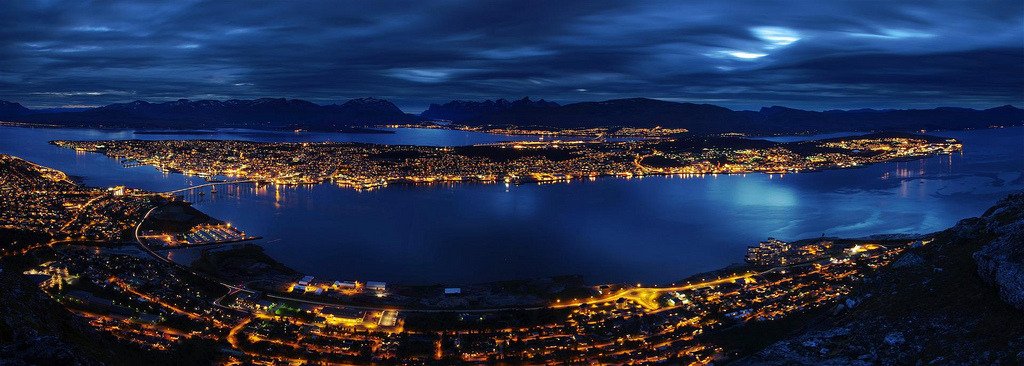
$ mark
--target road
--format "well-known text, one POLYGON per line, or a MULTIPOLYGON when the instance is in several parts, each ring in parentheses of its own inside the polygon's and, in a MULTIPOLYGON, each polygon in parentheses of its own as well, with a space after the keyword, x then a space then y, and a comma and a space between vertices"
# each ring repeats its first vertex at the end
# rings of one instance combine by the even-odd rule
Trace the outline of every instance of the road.
POLYGON ((218 279, 196 271, 190 267, 178 263, 163 256, 151 249, 142 242, 139 235, 142 225, 155 210, 164 206, 155 206, 148 210, 135 228, 134 235, 137 246, 155 258, 184 270, 192 274, 222 285, 232 290, 241 291, 249 293, 253 293, 255 292, 241 287, 228 284, 218 279))
POLYGON ((621 298, 625 298, 636 302, 645 308, 653 310, 660 307, 657 302, 658 298, 665 293, 689 290, 729 283, 771 271, 760 272, 762 273, 746 273, 713 280, 686 284, 680 286, 664 287, 640 287, 623 289, 604 296, 565 302, 560 302, 552 305, 551 308, 565 308, 598 303, 603 303, 617 300, 621 298))

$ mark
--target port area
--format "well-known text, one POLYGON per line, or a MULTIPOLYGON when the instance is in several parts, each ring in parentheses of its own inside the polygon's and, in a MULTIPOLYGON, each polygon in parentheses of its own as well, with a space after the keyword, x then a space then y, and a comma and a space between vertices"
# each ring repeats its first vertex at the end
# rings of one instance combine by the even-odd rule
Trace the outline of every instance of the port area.
POLYGON ((234 243, 255 240, 262 237, 249 235, 240 229, 228 223, 213 218, 192 207, 189 203, 180 201, 174 201, 153 210, 142 225, 139 232, 139 241, 152 250, 165 250, 234 243))

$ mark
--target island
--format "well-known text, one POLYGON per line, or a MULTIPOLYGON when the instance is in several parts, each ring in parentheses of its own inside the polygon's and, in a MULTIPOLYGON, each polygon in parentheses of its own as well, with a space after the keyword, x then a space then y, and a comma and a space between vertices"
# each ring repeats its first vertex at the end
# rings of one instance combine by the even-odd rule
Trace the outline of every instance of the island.
POLYGON ((650 175, 684 175, 762 173, 782 174, 848 167, 941 154, 951 154, 962 150, 962 144, 954 139, 907 133, 877 133, 858 136, 800 142, 782 143, 731 136, 686 136, 618 142, 585 140, 526 142, 511 142, 466 146, 442 147, 323 142, 315 143, 261 142, 209 140, 163 140, 53 141, 55 145, 84 152, 95 152, 119 159, 126 165, 153 165, 161 170, 208 177, 227 177, 242 180, 285 185, 329 183, 359 189, 373 189, 397 183, 496 182, 515 184, 536 182, 543 183, 597 178, 602 176, 635 177, 650 175))

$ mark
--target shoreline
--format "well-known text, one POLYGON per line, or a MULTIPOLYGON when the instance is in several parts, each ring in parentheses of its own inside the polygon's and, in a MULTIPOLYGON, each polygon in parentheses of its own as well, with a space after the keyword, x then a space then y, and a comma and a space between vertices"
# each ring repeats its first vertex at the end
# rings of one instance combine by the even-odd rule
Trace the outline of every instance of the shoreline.
MULTIPOLYGON (((254 127, 227 127, 208 129, 186 129, 176 130, 118 127, 74 126, 52 124, 0 121, 0 127, 52 129, 67 129, 109 131, 131 131, 141 134, 190 134, 189 131, 209 131, 216 134, 218 130, 245 130, 254 132, 285 133, 289 132, 298 133, 310 132, 315 133, 372 134, 394 134, 394 131, 379 130, 383 128, 441 130, 482 133, 498 136, 541 136, 591 138, 600 137, 600 135, 587 135, 555 133, 514 133, 492 132, 484 130, 463 129, 449 126, 439 125, 435 127, 410 125, 405 124, 393 125, 388 124, 353 127, 353 131, 341 130, 313 130, 301 129, 297 132, 284 127, 277 129, 269 129, 254 127), (359 132, 364 129, 369 132, 359 132)), ((890 131, 916 133, 933 133, 971 131, 1024 127, 1023 123, 1016 125, 1008 125, 990 126, 983 128, 945 129, 929 130, 837 130, 805 131, 790 133, 762 134, 733 133, 691 134, 691 136, 717 136, 734 134, 751 139, 785 137, 789 136, 800 137, 824 134, 844 133, 867 134, 890 131)), ((657 139, 671 137, 664 136, 605 135, 610 138, 643 139, 657 139)), ((612 128, 624 128, 620 127, 594 127, 607 129, 612 128)), ((562 129, 566 131, 574 131, 570 129, 562 129)))
MULTIPOLYGON (((618 282, 604 283, 590 282, 580 275, 566 275, 500 280, 466 284, 455 284, 451 283, 426 285, 388 284, 388 293, 407 300, 411 298, 420 302, 437 299, 440 292, 447 288, 457 288, 470 291, 459 295, 465 297, 519 297, 531 302, 501 307, 465 307, 455 308, 428 305, 412 306, 408 303, 383 300, 368 293, 343 297, 333 297, 317 295, 307 292, 297 294, 263 287, 251 287, 243 285, 237 289, 263 294, 268 297, 282 300, 359 309, 376 309, 387 308, 404 312, 427 313, 495 312, 499 311, 559 309, 575 306, 559 302, 564 299, 593 297, 607 292, 606 297, 616 297, 635 291, 669 291, 674 288, 705 285, 736 278, 775 272, 815 264, 825 259, 812 259, 778 266, 769 266, 743 262, 735 262, 714 270, 695 273, 671 282, 648 284, 635 284, 618 282), (510 287, 538 288, 552 284, 565 287, 561 294, 576 294, 565 298, 555 293, 530 299, 528 295, 514 291, 501 290, 510 287)), ((199 257, 190 263, 180 263, 170 260, 180 267, 223 284, 244 279, 243 283, 271 283, 281 288, 305 275, 278 261, 264 251, 260 243, 247 243, 242 246, 218 247, 203 250, 199 257), (212 251, 221 256, 257 256, 261 261, 277 271, 283 270, 291 275, 291 281, 271 278, 284 274, 259 275, 212 273, 195 268, 212 251), (245 253, 231 253, 238 250, 245 253), (257 249, 256 255, 250 252, 257 249)), ((798 239, 787 243, 796 246, 805 245, 823 241, 833 242, 846 247, 867 243, 882 244, 901 247, 911 242, 925 240, 945 230, 941 230, 927 234, 874 234, 869 237, 857 238, 826 237, 798 239)), ((342 279, 329 278, 318 282, 342 281, 342 279)))
MULTIPOLYGON (((174 173, 192 177, 228 177, 277 186, 294 186, 327 184, 359 191, 376 189, 394 185, 418 186, 422 185, 471 183, 490 184, 504 183, 508 185, 547 184, 612 177, 628 179, 650 177, 680 177, 684 178, 725 175, 737 175, 758 174, 779 175, 861 168, 883 163, 913 161, 943 155, 943 152, 932 152, 916 155, 900 156, 877 161, 859 162, 852 165, 833 164, 800 169, 778 170, 738 170, 734 169, 688 172, 672 171, 672 169, 686 169, 688 166, 672 166, 662 167, 641 165, 642 157, 634 163, 636 170, 609 172, 583 172, 579 174, 555 172, 545 173, 531 173, 533 176, 521 176, 511 172, 492 173, 488 176, 475 175, 459 176, 448 176, 380 177, 359 177, 362 182, 344 183, 339 181, 348 179, 327 176, 294 178, 289 181, 253 176, 233 176, 226 172, 208 171, 184 171, 179 168, 171 168, 144 163, 145 157, 133 157, 110 155, 106 149, 86 149, 80 150, 72 144, 83 141, 50 140, 48 144, 67 149, 100 154, 110 159, 132 159, 143 165, 174 173)), ((780 146, 798 146, 806 143, 838 141, 880 135, 885 133, 868 134, 815 140, 787 142, 772 142, 780 146)), ((416 145, 401 145, 346 142, 344 143, 324 143, 342 145, 374 147, 378 146, 389 147, 416 147, 416 145)), ((203 142, 226 141, 255 144, 301 144, 303 143, 265 142, 258 142, 239 140, 200 140, 182 140, 203 142)), ((946 139, 946 143, 959 145, 957 149, 944 153, 947 155, 963 151, 962 143, 954 139, 946 139)), ((916 134, 922 139, 933 143, 946 138, 937 136, 916 134)), ((466 147, 503 146, 500 144, 479 144, 466 147)), ((111 142, 122 142, 127 140, 111 140, 111 142)), ((178 140, 154 140, 157 142, 178 140)), ((189 186, 178 190, 188 190, 189 186)))
MULTIPOLYGON (((158 252, 165 253, 175 249, 187 249, 206 247, 224 248, 228 244, 252 241, 263 238, 258 236, 249 237, 243 240, 235 240, 176 248, 152 248, 140 241, 138 235, 138 230, 145 226, 152 213, 172 203, 168 202, 161 205, 155 206, 139 221, 136 232, 136 245, 141 246, 145 251, 166 262, 172 262, 177 266, 195 272, 192 263, 179 263, 158 254, 158 252)), ((575 275, 565 275, 518 279, 512 279, 462 285, 468 287, 481 286, 486 287, 512 283, 523 283, 528 284, 546 281, 554 281, 558 279, 572 278, 579 279, 581 283, 581 289, 605 286, 620 286, 626 289, 629 285, 621 283, 592 283, 583 280, 583 276, 575 275)), ((693 274, 674 282, 657 284, 647 287, 656 288, 675 285, 679 283, 693 281, 698 278, 716 275, 728 275, 750 270, 756 267, 746 263, 734 263, 715 270, 693 274)), ((848 239, 832 238, 823 238, 841 241, 905 241, 930 235, 890 233, 892 234, 874 234, 872 238, 852 238, 848 239), (888 235, 894 238, 876 237, 879 235, 888 235)), ((396 285, 402 288, 415 290, 434 289, 439 289, 445 286, 441 284, 433 285, 396 285)), ((224 284, 223 278, 211 273, 199 272, 202 276, 215 279, 220 283, 224 284)), ((270 256, 265 256, 277 266, 287 268, 292 272, 299 273, 270 256)), ((822 239, 802 238, 791 243, 798 243, 822 239)), ((160 194, 155 192, 144 192, 148 194, 160 194)), ((203 248, 204 252, 210 248, 203 248)), ((205 215, 202 211, 196 210, 205 215)), ((254 245, 250 243, 246 245, 254 245)))
MULTIPOLYGON (((734 135, 751 139, 787 137, 799 137, 829 134, 849 133, 854 134, 867 134, 885 132, 931 133, 967 131, 1024 127, 1024 123, 1016 125, 1008 125, 990 126, 983 128, 946 129, 928 130, 921 129, 917 130, 836 130, 804 131, 789 133, 780 133, 768 134, 735 132, 696 134, 686 132, 680 133, 694 136, 719 136, 734 135)), ((538 136, 590 138, 603 137, 601 134, 572 134, 571 131, 578 131, 571 128, 564 128, 548 133, 538 132, 534 133, 526 132, 519 133, 511 132, 493 132, 484 128, 501 128, 501 125, 483 125, 479 126, 459 125, 425 125, 405 124, 391 125, 385 124, 372 126, 379 128, 394 128, 427 129, 473 132, 509 136, 538 136)), ((664 135, 646 136, 609 134, 603 136, 610 138, 660 139, 673 137, 673 135, 664 135)), ((642 127, 615 126, 611 127, 580 127, 580 129, 600 129, 611 130, 625 128, 640 128, 642 127)), ((526 128, 530 126, 513 126, 509 125, 508 128, 526 128)))
MULTIPOLYGON (((753 323, 753 333, 764 326, 788 329, 779 319, 802 319, 827 312, 835 314, 864 302, 870 296, 861 289, 872 284, 863 277, 885 275, 879 268, 898 268, 931 246, 937 236, 953 233, 954 228, 922 236, 892 235, 865 239, 809 238, 790 242, 783 248, 761 242, 757 248, 770 250, 767 258, 748 251, 748 264, 725 266, 713 271, 695 274, 673 283, 656 285, 626 284, 588 285, 583 282, 572 284, 573 277, 538 285, 543 280, 505 281, 460 288, 452 296, 444 285, 412 287, 356 282, 349 293, 326 280, 302 279, 316 291, 290 294, 298 274, 265 255, 260 255, 285 270, 264 288, 258 287, 260 268, 230 260, 231 250, 205 270, 173 261, 171 256, 158 254, 138 239, 140 230, 167 201, 152 201, 134 229, 136 243, 145 253, 102 256, 87 249, 56 250, 57 262, 44 263, 32 271, 48 274, 51 279, 67 275, 65 267, 81 273, 101 272, 93 281, 66 290, 58 285, 41 286, 50 297, 81 299, 89 306, 123 298, 139 299, 186 323, 159 320, 169 333, 214 327, 227 332, 213 340, 227 343, 232 351, 247 352, 298 335, 336 330, 360 339, 386 339, 400 333, 400 341, 411 344, 419 336, 436 334, 442 343, 445 335, 505 339, 511 337, 574 348, 579 334, 600 352, 615 344, 604 340, 628 337, 638 328, 629 327, 639 319, 666 326, 640 330, 644 344, 627 343, 611 351, 647 351, 647 341, 659 352, 704 351, 687 342, 722 344, 720 338, 753 323), (247 279, 232 278, 221 268, 250 268, 247 279), (110 284, 124 291, 106 293, 91 290, 93 284, 110 284), (590 319, 610 326, 600 328, 578 328, 574 326, 590 319), (791 296, 796 290, 807 295, 791 296), (86 268, 73 265, 84 261, 86 268)), ((118 311, 119 307, 79 316, 99 318, 118 311)), ((489 347, 465 343, 468 350, 488 352, 489 347)), ((74 303, 61 302, 68 310, 83 310, 74 303)), ((139 191, 132 194, 149 195, 153 193, 139 191)), ((137 310, 141 318, 150 313, 137 310)), ((325 347, 334 347, 339 343, 325 343, 325 347)), ((129 319, 113 316, 118 322, 129 319)))

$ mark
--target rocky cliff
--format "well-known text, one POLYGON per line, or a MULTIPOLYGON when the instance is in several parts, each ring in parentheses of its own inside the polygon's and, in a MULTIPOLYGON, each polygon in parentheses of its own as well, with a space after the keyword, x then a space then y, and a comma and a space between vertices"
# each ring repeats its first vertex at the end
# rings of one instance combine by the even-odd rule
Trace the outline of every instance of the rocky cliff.
POLYGON ((978 225, 985 225, 981 230, 985 230, 996 236, 994 240, 980 249, 973 256, 978 266, 978 273, 985 282, 998 287, 1000 296, 1005 301, 1020 310, 1024 310, 1024 219, 1024 194, 1017 194, 1009 197, 1000 204, 987 211, 978 225))
POLYGON ((867 278, 853 296, 829 311, 808 321, 797 330, 751 356, 734 363, 740 365, 950 365, 1024 365, 1024 269, 1024 192, 1007 197, 978 218, 965 219, 952 228, 936 234, 930 244, 906 253, 892 265, 867 278))

